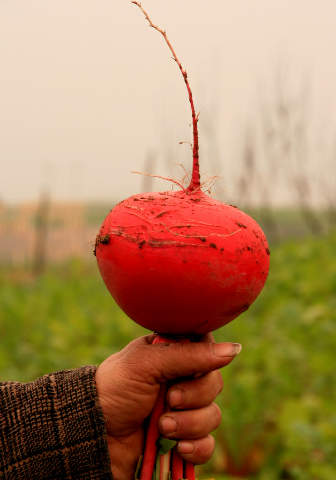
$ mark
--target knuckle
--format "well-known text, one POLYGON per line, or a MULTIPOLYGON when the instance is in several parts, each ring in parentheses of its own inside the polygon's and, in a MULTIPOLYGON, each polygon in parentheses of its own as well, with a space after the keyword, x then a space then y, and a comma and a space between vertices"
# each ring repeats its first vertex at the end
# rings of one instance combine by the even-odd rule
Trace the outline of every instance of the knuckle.
POLYGON ((218 391, 217 395, 218 395, 222 392, 223 388, 223 378, 221 372, 218 370, 216 370, 217 381, 218 391))
POLYGON ((195 442, 195 446, 194 457, 195 463, 199 464, 203 464, 208 462, 213 454, 215 449, 215 442, 214 438, 210 435, 207 435, 207 436, 195 442))
POLYGON ((203 454, 207 457, 207 460, 211 457, 214 452, 215 448, 215 440, 213 436, 209 435, 208 435, 203 439, 202 446, 203 447, 202 450, 203 454))
POLYGON ((213 363, 215 358, 214 352, 213 343, 207 343, 202 345, 206 345, 206 351, 210 361, 213 363))
POLYGON ((211 455, 212 455, 215 449, 215 439, 212 435, 208 435, 207 437, 209 444, 209 448, 211 451, 211 455))
POLYGON ((214 403, 211 404, 213 422, 215 426, 217 429, 221 422, 221 416, 222 416, 220 408, 214 403))
POLYGON ((197 361, 199 362, 202 369, 204 373, 213 371, 217 369, 218 368, 218 364, 216 361, 216 357, 214 356, 213 345, 212 343, 206 343, 202 342, 197 344, 198 348, 195 356, 195 359, 197 354, 197 361))

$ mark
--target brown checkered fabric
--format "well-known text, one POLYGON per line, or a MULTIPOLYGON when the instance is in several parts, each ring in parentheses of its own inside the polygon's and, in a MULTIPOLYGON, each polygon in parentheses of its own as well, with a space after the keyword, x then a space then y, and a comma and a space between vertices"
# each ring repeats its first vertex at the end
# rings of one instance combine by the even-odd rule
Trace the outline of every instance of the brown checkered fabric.
POLYGON ((112 480, 105 427, 101 409, 98 402, 94 379, 96 367, 88 366, 73 370, 67 370, 49 374, 29 383, 4 382, 0 384, 0 480, 75 480, 79 479, 88 480, 112 480))

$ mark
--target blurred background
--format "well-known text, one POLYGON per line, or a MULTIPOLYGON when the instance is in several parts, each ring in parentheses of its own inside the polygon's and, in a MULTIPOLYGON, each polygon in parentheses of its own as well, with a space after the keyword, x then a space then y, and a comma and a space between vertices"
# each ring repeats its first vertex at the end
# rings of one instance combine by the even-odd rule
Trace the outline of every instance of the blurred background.
MULTIPOLYGON (((210 193, 214 198, 239 207, 257 220, 266 233, 271 249, 271 271, 263 292, 252 307, 232 323, 216 332, 216 340, 241 342, 244 349, 232 365, 223 370, 224 389, 218 401, 223 413, 222 425, 216 432, 217 448, 213 461, 197 471, 200 478, 230 478, 336 480, 336 101, 335 24, 336 6, 334 0, 244 0, 203 2, 199 0, 147 0, 142 4, 151 17, 166 33, 188 75, 199 117, 201 173, 220 177, 210 193)), ((191 170, 191 153, 187 141, 191 141, 190 106, 182 77, 162 37, 149 26, 139 9, 126 0, 0 0, 0 380, 30 381, 50 371, 98 363, 144 332, 118 309, 101 281, 92 251, 95 237, 104 218, 117 202, 135 193, 171 189, 171 184, 160 179, 131 173, 132 170, 181 179, 185 173, 179 164, 191 170)))

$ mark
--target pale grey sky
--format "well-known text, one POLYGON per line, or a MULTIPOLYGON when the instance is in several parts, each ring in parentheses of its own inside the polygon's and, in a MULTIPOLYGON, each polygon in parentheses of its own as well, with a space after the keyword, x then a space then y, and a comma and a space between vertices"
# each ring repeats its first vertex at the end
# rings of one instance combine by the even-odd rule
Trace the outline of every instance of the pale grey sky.
MULTIPOLYGON (((187 145, 179 146, 179 140, 190 140, 190 108, 183 80, 162 37, 148 26, 140 10, 128 0, 0 0, 0 199, 6 202, 16 202, 36 199, 42 188, 50 187, 53 198, 69 199, 111 200, 139 193, 144 179, 129 172, 144 169, 144 160, 150 150, 158 155, 155 174, 170 175, 167 157, 188 167, 192 160, 187 145)), ((200 118, 201 166, 212 173, 220 173, 209 161, 204 130, 205 123, 211 118, 219 140, 222 168, 229 177, 236 172, 240 141, 247 121, 255 116, 258 106, 258 93, 272 92, 277 69, 281 68, 288 76, 289 88, 294 90, 308 78, 310 86, 314 135, 327 143, 334 139, 336 127, 336 59, 336 0, 143 0, 142 4, 156 24, 165 30, 187 72, 194 93, 196 108, 202 112, 200 118)), ((153 186, 158 189, 170 188, 168 184, 158 181, 153 186)), ((176 166, 173 173, 180 175, 176 166)))

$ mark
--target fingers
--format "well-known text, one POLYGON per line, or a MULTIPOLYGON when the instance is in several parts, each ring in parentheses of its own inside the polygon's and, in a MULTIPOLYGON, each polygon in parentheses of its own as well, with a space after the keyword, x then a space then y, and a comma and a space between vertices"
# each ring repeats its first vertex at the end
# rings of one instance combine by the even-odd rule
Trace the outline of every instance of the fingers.
POLYGON ((213 403, 205 407, 194 410, 178 412, 169 412, 161 416, 159 420, 159 427, 161 434, 168 438, 180 440, 177 445, 177 449, 182 458, 187 461, 197 464, 202 464, 208 462, 214 452, 215 444, 214 438, 208 434, 219 426, 221 418, 221 413, 219 407, 213 403))
POLYGON ((222 376, 218 369, 196 379, 179 382, 175 384, 168 390, 166 398, 170 407, 178 410, 193 409, 204 407, 212 403, 220 393, 223 387, 223 381, 222 376))
POLYGON ((167 438, 176 439, 186 439, 190 440, 203 438, 219 426, 221 419, 221 412, 219 408, 216 404, 213 403, 205 407, 193 410, 177 411, 171 411, 161 416, 159 420, 159 427, 161 434, 167 438))
POLYGON ((191 462, 195 464, 203 464, 209 461, 214 451, 215 447, 215 440, 210 434, 205 437, 200 439, 194 440, 185 440, 179 441, 177 445, 177 449, 181 457, 185 460, 191 462))
POLYGON ((180 377, 207 373, 222 367, 230 363, 233 359, 241 350, 241 345, 234 343, 209 343, 205 342, 193 343, 159 344, 151 345, 148 344, 148 338, 144 337, 138 341, 132 342, 125 350, 122 356, 124 366, 140 377, 147 383, 153 384, 162 382, 180 377))

